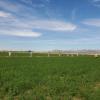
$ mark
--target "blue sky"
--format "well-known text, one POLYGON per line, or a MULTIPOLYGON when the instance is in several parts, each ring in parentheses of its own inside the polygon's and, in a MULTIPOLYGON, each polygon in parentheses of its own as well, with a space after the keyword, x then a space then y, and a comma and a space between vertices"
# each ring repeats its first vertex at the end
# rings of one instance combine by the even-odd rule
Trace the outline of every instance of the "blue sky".
POLYGON ((100 49, 100 0, 0 0, 0 50, 51 50, 55 49, 70 50, 75 49, 73 50, 80 49, 100 49))

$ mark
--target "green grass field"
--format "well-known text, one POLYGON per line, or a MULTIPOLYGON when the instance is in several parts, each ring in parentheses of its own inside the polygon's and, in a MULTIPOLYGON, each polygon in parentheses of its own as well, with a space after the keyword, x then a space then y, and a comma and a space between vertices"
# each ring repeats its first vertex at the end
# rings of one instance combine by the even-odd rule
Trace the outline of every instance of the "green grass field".
POLYGON ((100 100, 100 58, 97 58, 85 56, 81 56, 77 57, 31 57, 33 58, 25 57, 0 57, 0 100, 100 100))

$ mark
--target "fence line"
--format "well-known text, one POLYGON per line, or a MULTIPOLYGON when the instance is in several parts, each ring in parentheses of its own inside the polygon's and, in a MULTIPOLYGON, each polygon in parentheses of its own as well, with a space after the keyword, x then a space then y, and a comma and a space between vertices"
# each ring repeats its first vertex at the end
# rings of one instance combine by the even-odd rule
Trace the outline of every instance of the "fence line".
POLYGON ((10 52, 0 52, 0 57, 56 57, 69 56, 73 57, 74 56, 78 56, 83 55, 84 57, 84 55, 97 57, 100 56, 100 54, 94 53, 93 54, 91 53, 92 54, 84 53, 60 53, 62 52, 58 53, 46 52, 41 53, 43 52, 16 52, 18 51, 14 52, 8 51, 10 52))

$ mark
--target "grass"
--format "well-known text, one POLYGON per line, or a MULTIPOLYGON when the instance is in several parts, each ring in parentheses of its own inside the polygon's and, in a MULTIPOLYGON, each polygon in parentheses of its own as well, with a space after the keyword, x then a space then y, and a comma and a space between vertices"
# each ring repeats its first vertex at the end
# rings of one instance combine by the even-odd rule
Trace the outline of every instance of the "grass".
POLYGON ((8 52, 0 52, 0 57, 4 57, 8 56, 8 52))
POLYGON ((78 57, 31 57, 33 58, 25 57, 26 58, 18 57, 0 57, 0 100, 100 100, 100 59, 99 57, 97 58, 86 56, 80 56, 78 57))

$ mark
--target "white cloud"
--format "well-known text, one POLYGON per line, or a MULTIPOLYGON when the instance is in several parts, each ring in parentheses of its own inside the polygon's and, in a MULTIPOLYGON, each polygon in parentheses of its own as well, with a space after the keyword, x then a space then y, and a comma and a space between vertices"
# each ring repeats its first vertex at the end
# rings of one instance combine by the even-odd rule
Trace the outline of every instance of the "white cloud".
POLYGON ((52 21, 40 20, 30 21, 32 22, 28 21, 23 21, 16 19, 12 18, 14 19, 9 19, 9 18, 7 19, 1 19, 0 22, 1 22, 0 25, 0 34, 14 35, 17 36, 23 36, 27 37, 25 36, 30 37, 28 36, 32 37, 30 36, 34 37, 38 37, 42 35, 41 33, 36 32, 32 32, 33 29, 45 30, 45 31, 49 30, 47 31, 58 31, 56 32, 63 31, 74 31, 76 29, 76 25, 69 23, 62 22, 58 21, 52 21))
MULTIPOLYGON (((34 9, 32 9, 32 5, 28 6, 25 5, 25 4, 17 2, 15 2, 15 0, 10 1, 12 0, 0 0, 0 8, 2 8, 2 9, 7 11, 12 12, 15 14, 19 14, 21 16, 28 16, 26 15, 30 16, 31 15, 32 17, 32 13, 35 13, 37 11, 34 9)), ((26 1, 27 1, 28 0, 26 0, 26 1)), ((31 3, 30 2, 30 4, 31 4, 31 3)))
POLYGON ((85 20, 81 23, 88 25, 99 27, 100 27, 100 19, 86 19, 88 20, 85 20))
POLYGON ((15 12, 16 12, 20 10, 19 5, 17 5, 14 3, 12 3, 7 0, 0 0, 0 8, 2 8, 8 11, 15 12))
POLYGON ((0 11, 0 17, 11 17, 11 14, 7 13, 3 11, 0 11))
POLYGON ((90 1, 92 4, 93 5, 97 7, 100 7, 100 0, 90 0, 90 1))
POLYGON ((0 34, 7 35, 17 36, 24 37, 40 37, 42 34, 38 32, 33 32, 32 30, 32 26, 31 26, 25 22, 22 21, 15 17, 10 13, 4 12, 5 11, 0 11, 0 34))
MULTIPOLYGON (((48 31, 46 30, 51 31, 74 31, 77 27, 77 26, 69 22, 70 23, 61 21, 57 20, 59 21, 51 20, 45 20, 39 19, 37 14, 33 14, 34 13, 38 12, 36 11, 30 7, 28 7, 23 4, 19 3, 19 4, 13 1, 12 2, 9 0, 0 0, 0 8, 4 9, 5 11, 6 9, 6 12, 2 11, 0 11, 0 34, 5 34, 9 35, 22 36, 38 37, 42 35, 41 33, 36 32, 32 32, 33 29, 43 30, 48 31), (33 18, 34 16, 35 15, 36 18, 33 18), (10 12, 12 13, 7 13, 10 12), (33 20, 36 19, 38 20, 33 20)), ((28 0, 20 0, 22 1, 33 5, 32 7, 35 5, 31 3, 33 2, 30 0, 26 1, 28 0)), ((37 6, 43 7, 43 3, 42 4, 36 5, 37 6)), ((50 2, 50 0, 46 0, 44 1, 46 2, 50 2)), ((42 0, 42 3, 43 1, 45 0, 42 0)))
POLYGON ((1 18, 0 21, 0 34, 4 34, 17 36, 30 37, 39 37, 43 34, 42 33, 34 32, 31 31, 34 29, 41 30, 41 31, 43 30, 48 31, 46 30, 50 31, 54 31, 59 32, 59 31, 61 32, 66 31, 64 32, 70 31, 68 32, 73 31, 77 28, 77 26, 71 23, 64 22, 60 21, 56 21, 52 20, 51 21, 47 20, 32 20, 34 21, 30 20, 25 19, 27 20, 21 20, 14 17, 11 18, 1 18))
POLYGON ((27 32, 21 31, 23 32, 19 31, 21 32, 16 32, 13 34, 17 36, 28 37, 40 37, 42 34, 38 32, 31 32, 25 31, 27 32))
POLYGON ((17 30, 11 30, 13 31, 5 30, 0 30, 0 33, 4 35, 19 36, 20 37, 40 37, 42 34, 38 32, 27 31, 17 30))
POLYGON ((29 30, 27 31, 34 29, 46 30, 53 31, 74 31, 77 27, 77 26, 71 23, 61 21, 57 20, 59 21, 55 20, 57 21, 53 20, 41 20, 43 19, 39 20, 41 19, 36 20, 32 19, 34 20, 30 19, 32 20, 26 18, 22 20, 23 19, 16 18, 11 15, 11 18, 7 17, 8 18, 1 18, 0 21, 0 29, 2 29, 6 30, 4 29, 9 30, 29 30))
POLYGON ((93 0, 91 1, 96 2, 100 1, 100 0, 93 0))
POLYGON ((32 24, 34 28, 47 30, 54 31, 74 31, 77 27, 77 26, 71 23, 64 22, 60 21, 48 20, 35 20, 35 22, 34 20, 32 24))

